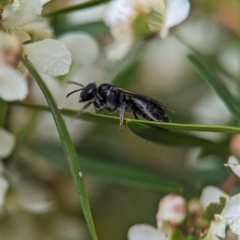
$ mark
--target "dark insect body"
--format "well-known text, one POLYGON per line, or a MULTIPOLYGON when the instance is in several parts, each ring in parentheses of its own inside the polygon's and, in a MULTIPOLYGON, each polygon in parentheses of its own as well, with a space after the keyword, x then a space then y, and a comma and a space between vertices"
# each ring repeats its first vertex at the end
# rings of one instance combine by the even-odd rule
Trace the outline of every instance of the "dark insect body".
POLYGON ((120 132, 123 124, 124 115, 125 111, 132 112, 135 118, 138 119, 138 116, 140 116, 147 120, 152 121, 158 121, 169 122, 169 119, 167 115, 166 110, 171 110, 165 106, 161 103, 153 99, 143 95, 129 91, 114 85, 106 83, 101 84, 98 88, 95 83, 91 83, 84 87, 83 85, 76 82, 69 81, 69 83, 78 85, 82 87, 82 88, 73 91, 68 94, 67 97, 76 92, 81 91, 80 95, 79 102, 87 102, 80 111, 81 112, 88 108, 93 103, 96 112, 100 112, 101 110, 105 109, 112 112, 119 109, 120 119, 120 132))

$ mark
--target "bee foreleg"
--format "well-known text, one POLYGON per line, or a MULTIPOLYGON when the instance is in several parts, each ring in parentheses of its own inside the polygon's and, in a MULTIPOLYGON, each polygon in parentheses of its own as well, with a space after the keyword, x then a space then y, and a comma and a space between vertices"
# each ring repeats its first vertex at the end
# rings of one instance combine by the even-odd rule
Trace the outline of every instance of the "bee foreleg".
POLYGON ((86 109, 93 103, 95 102, 93 101, 91 101, 87 103, 83 106, 83 108, 78 112, 81 113, 86 109))

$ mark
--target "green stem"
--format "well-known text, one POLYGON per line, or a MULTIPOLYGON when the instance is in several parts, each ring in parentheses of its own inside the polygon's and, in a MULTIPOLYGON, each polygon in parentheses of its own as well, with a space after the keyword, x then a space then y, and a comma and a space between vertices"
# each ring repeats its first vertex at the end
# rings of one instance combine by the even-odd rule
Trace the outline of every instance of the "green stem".
MULTIPOLYGON (((174 123, 156 122, 149 121, 130 119, 124 119, 124 123, 129 122, 133 122, 145 124, 151 126, 156 126, 167 129, 173 129, 191 131, 215 132, 228 133, 235 134, 240 133, 240 127, 230 126, 213 125, 191 124, 174 123)), ((91 113, 87 112, 85 112, 78 116, 79 119, 89 121, 95 122, 99 123, 99 122, 115 124, 118 125, 119 123, 119 119, 120 118, 111 116, 91 113)), ((11 102, 10 104, 22 107, 32 108, 33 109, 43 111, 50 111, 50 108, 48 106, 23 102, 11 102)), ((66 116, 75 116, 78 111, 72 109, 60 108, 59 108, 62 114, 66 116)))
POLYGON ((49 17, 59 14, 69 13, 70 12, 83 9, 87 8, 101 4, 109 2, 111 0, 94 0, 84 3, 79 4, 72 6, 71 6, 61 9, 48 13, 44 14, 41 14, 45 17, 49 17))
POLYGON ((88 198, 85 186, 83 179, 79 160, 67 128, 54 99, 48 88, 43 80, 30 61, 26 57, 22 57, 21 61, 35 79, 43 93, 47 101, 49 106, 49 110, 52 114, 57 128, 62 145, 64 153, 68 163, 69 168, 75 184, 76 188, 78 192, 82 208, 89 230, 93 239, 96 240, 98 239, 96 233, 92 217, 88 198))
POLYGON ((0 127, 4 127, 6 119, 8 106, 6 102, 0 99, 0 127))

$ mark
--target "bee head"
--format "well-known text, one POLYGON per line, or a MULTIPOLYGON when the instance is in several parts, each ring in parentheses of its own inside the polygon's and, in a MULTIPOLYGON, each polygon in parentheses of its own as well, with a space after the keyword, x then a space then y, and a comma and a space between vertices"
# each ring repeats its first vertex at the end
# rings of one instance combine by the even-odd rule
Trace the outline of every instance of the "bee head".
POLYGON ((95 98, 97 94, 97 88, 95 83, 92 83, 88 84, 85 88, 83 85, 76 82, 69 81, 68 83, 73 84, 75 84, 82 87, 82 88, 75 90, 69 93, 67 96, 68 97, 72 94, 76 92, 77 92, 81 91, 80 95, 79 102, 86 102, 91 100, 95 98))

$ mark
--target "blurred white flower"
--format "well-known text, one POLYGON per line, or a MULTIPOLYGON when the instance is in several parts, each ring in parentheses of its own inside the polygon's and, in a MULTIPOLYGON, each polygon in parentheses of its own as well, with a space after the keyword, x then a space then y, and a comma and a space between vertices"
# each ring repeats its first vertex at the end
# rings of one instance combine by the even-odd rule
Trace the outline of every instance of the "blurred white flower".
POLYGON ((240 235, 240 193, 229 198, 223 211, 221 214, 226 220, 229 226, 233 233, 240 235))
POLYGON ((14 147, 15 143, 15 139, 14 135, 4 129, 0 128, 0 159, 8 157, 11 153, 14 147))
MULTIPOLYGON (((206 233, 205 238, 204 236, 203 240, 220 240, 220 238, 225 238, 225 234, 227 225, 227 222, 225 218, 222 214, 214 214, 214 219, 211 221, 210 226, 207 230, 206 233)), ((218 188, 214 186, 206 186, 203 190, 199 200, 201 205, 203 209, 206 209, 209 205, 211 203, 219 203, 219 198, 222 196, 227 197, 225 198, 229 199, 229 195, 228 195, 218 188)))
MULTIPOLYGON (((68 73, 71 63, 71 56, 64 44, 59 41, 50 39, 45 39, 45 40, 32 43, 24 45, 24 51, 28 56, 29 60, 33 63, 38 70, 49 75, 54 76, 64 75, 64 74, 68 73)), ((20 28, 26 24, 32 22, 36 19, 37 15, 41 15, 42 7, 47 1, 35 0, 30 1, 26 0, 21 0, 18 5, 9 4, 4 7, 2 15, 3 23, 3 28, 14 33, 17 28, 16 36, 19 37, 21 42, 28 41, 30 37, 27 32, 26 32, 20 28)))
POLYGON ((2 176, 0 174, 0 211, 1 213, 5 200, 5 198, 9 185, 8 181, 2 176))
POLYGON ((138 38, 150 36, 152 34, 159 34, 160 37, 167 37, 168 29, 182 22, 188 16, 190 8, 189 0, 166 0, 166 4, 164 0, 118 0, 110 3, 105 16, 105 22, 110 27, 115 40, 115 42, 107 48, 107 56, 113 60, 119 60, 126 56, 133 44, 138 38))
MULTIPOLYGON (((8 157, 11 153, 14 147, 15 143, 15 139, 14 135, 4 129, 0 128, 0 159, 8 157)), ((1 161, 0 163, 0 212, 1 212, 5 201, 5 197, 8 189, 9 188, 9 184, 7 180, 2 175, 3 167, 1 161)))
POLYGON ((156 218, 157 218, 157 224, 158 228, 162 228, 164 223, 164 222, 168 222, 172 226, 180 224, 184 219, 186 215, 186 204, 185 200, 182 196, 175 194, 170 194, 161 199, 162 200, 159 202, 159 206, 158 211, 156 218))
POLYGON ((138 224, 131 227, 128 232, 128 240, 146 240, 144 239, 153 240, 166 240, 171 239, 172 231, 172 226, 173 227, 181 223, 184 219, 186 215, 186 203, 183 197, 179 195, 174 194, 170 194, 161 199, 159 203, 159 208, 157 214, 157 228, 147 224, 138 224))
POLYGON ((30 1, 26 0, 22 0, 17 3, 19 4, 9 4, 5 6, 3 10, 2 17, 3 21, 2 21, 4 29, 5 28, 12 29, 18 27, 19 27, 29 22, 32 22, 37 16, 41 14, 43 4, 41 0, 32 0, 30 1))
POLYGON ((9 34, 6 34, 0 31, 0 98, 6 101, 22 100, 26 97, 28 89, 27 87, 27 83, 23 76, 21 75, 19 71, 14 69, 18 64, 21 56, 22 51, 22 47, 18 40, 13 36, 9 34))
POLYGON ((206 186, 202 191, 202 193, 200 197, 200 205, 201 205, 203 209, 207 208, 210 203, 217 203, 219 202, 219 198, 222 196, 226 197, 228 200, 229 196, 220 189, 214 186, 206 186))
POLYGON ((225 166, 229 166, 232 170, 234 173, 235 174, 239 177, 240 177, 240 165, 239 161, 235 156, 231 155, 228 160, 228 163, 223 165, 225 166))
POLYGON ((27 93, 27 83, 23 76, 16 70, 13 69, 8 66, 0 65, 0 98, 1 98, 6 101, 9 101, 22 100, 26 97, 27 93))
POLYGON ((203 240, 219 240, 223 238, 225 238, 225 233, 227 225, 227 223, 224 217, 218 214, 216 214, 215 213, 214 218, 211 222, 210 226, 205 237, 204 236, 203 240))
POLYGON ((46 189, 40 187, 35 184, 36 185, 24 184, 18 184, 17 188, 17 192, 15 200, 16 202, 15 204, 19 207, 25 210, 25 211, 37 214, 41 214, 52 211, 54 208, 54 202, 50 200, 47 199, 49 199, 49 195, 46 189))
POLYGON ((150 225, 144 224, 139 224, 132 226, 128 231, 128 240, 166 240, 168 239, 163 231, 160 230, 150 225))
POLYGON ((70 52, 72 57, 72 61, 77 64, 81 66, 82 65, 92 64, 96 59, 99 53, 99 47, 95 39, 93 38, 89 35, 85 33, 82 33, 70 32, 66 34, 62 36, 61 36, 60 40, 64 43, 70 52))

